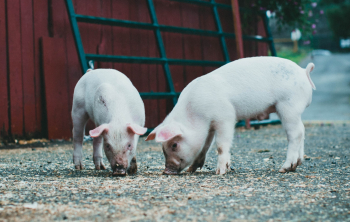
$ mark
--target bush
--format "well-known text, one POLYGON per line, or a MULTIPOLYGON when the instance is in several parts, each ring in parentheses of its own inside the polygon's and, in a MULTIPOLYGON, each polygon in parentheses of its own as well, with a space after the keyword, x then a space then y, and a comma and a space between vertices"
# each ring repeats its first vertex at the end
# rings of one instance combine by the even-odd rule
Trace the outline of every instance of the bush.
POLYGON ((328 20, 331 28, 336 38, 349 38, 350 36, 350 4, 342 4, 334 8, 328 10, 326 14, 327 14, 328 20))

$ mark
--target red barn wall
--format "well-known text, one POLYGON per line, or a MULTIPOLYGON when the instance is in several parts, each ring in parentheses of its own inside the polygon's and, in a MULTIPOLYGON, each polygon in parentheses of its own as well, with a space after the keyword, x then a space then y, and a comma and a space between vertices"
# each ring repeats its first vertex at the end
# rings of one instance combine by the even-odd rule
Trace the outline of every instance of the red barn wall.
MULTIPOLYGON (((9 135, 13 138, 20 137, 47 137, 51 139, 70 138, 72 126, 70 115, 74 86, 82 75, 72 33, 65 6, 64 0, 0 0, 0 65, 2 72, 0 72, 0 136, 5 138, 9 135)), ((79 23, 80 31, 84 48, 86 53, 157 57, 159 55, 153 31, 79 23)), ((167 0, 154 0, 159 23, 167 25, 210 30, 217 30, 210 7, 174 2, 167 0)), ((163 32, 162 36, 168 57, 201 60, 224 60, 219 38, 198 36, 163 32)), ((97 16, 144 22, 150 22, 146 0, 73 0, 76 13, 97 16)), ((162 67, 158 65, 111 63, 102 62, 95 64, 97 68, 114 68, 126 74, 140 92, 152 91, 157 92, 166 91, 167 87, 162 67)), ((204 67, 174 65, 170 67, 176 91, 180 91, 191 81, 195 78, 213 70, 218 67, 204 67)), ((146 126, 150 128, 155 126, 162 121, 172 108, 170 100, 144 100, 146 109, 146 126)), ((267 44, 250 41, 244 41, 244 56, 267 55, 267 44)), ((219 9, 220 18, 225 32, 233 32, 233 25, 232 12, 226 9, 219 9)), ((245 34, 261 35, 266 36, 262 22, 254 18, 245 34)), ((226 39, 231 61, 237 59, 234 39, 226 39)), ((230 4, 230 0, 218 0, 218 2, 230 4)))

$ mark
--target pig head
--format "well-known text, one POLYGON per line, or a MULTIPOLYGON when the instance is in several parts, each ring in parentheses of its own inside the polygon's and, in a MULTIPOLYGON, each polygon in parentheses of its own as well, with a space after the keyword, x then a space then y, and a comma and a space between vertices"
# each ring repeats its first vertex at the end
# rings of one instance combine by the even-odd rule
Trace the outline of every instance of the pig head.
POLYGON ((137 169, 136 160, 136 148, 139 135, 145 134, 148 129, 135 124, 128 123, 121 127, 119 124, 107 123, 109 124, 103 124, 94 129, 89 132, 90 136, 94 138, 103 137, 103 148, 106 156, 110 164, 113 171, 113 176, 125 176, 128 171, 128 174, 132 174, 136 173, 137 169))
POLYGON ((176 122, 172 122, 168 123, 165 122, 157 127, 150 133, 146 139, 146 141, 155 139, 157 143, 158 142, 162 143, 162 149, 166 160, 164 174, 168 174, 170 175, 179 173, 185 168, 192 164, 193 165, 197 165, 201 168, 204 163, 206 151, 203 152, 203 138, 201 130, 194 131, 188 130, 186 126, 176 122))

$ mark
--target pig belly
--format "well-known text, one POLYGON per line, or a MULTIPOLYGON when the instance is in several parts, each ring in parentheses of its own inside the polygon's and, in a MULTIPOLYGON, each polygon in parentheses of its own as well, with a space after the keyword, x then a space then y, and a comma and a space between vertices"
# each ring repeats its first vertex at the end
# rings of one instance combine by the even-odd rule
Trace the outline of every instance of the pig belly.
POLYGON ((276 108, 275 104, 274 104, 267 107, 266 106, 262 107, 259 108, 261 109, 257 109, 257 107, 254 107, 254 109, 248 109, 250 108, 242 109, 236 109, 235 111, 237 120, 248 119, 254 119, 263 120, 270 116, 269 115, 270 113, 274 113, 276 112, 276 108))

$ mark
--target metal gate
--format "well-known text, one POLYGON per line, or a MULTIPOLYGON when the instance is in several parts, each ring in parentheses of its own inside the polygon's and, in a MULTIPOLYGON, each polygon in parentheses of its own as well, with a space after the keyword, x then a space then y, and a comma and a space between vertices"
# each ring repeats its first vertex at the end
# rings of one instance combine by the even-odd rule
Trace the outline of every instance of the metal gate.
MULTIPOLYGON (((217 8, 222 8, 232 10, 232 6, 227 4, 216 3, 215 0, 206 1, 200 0, 170 0, 174 1, 201 5, 211 7, 214 17, 217 31, 187 28, 174 26, 162 25, 158 23, 157 15, 154 7, 153 0, 146 0, 151 20, 151 23, 137 22, 133 21, 107 18, 76 14, 73 5, 72 0, 65 0, 69 18, 75 41, 83 73, 85 73, 89 67, 93 68, 94 61, 107 62, 134 63, 153 64, 162 64, 169 92, 140 92, 140 96, 144 99, 160 99, 171 98, 174 106, 181 92, 176 92, 174 86, 170 70, 169 65, 182 65, 205 66, 221 66, 231 61, 227 49, 225 38, 235 38, 236 34, 223 32, 217 8), (78 26, 78 22, 99 24, 104 25, 124 27, 139 29, 153 30, 155 35, 160 57, 142 57, 134 56, 112 55, 90 54, 85 54, 78 26), (168 32, 218 37, 220 40, 224 61, 187 60, 183 59, 177 59, 167 58, 161 32, 168 32)), ((242 35, 243 40, 248 40, 264 42, 269 44, 270 51, 272 56, 276 56, 276 52, 268 23, 268 18, 264 12, 260 14, 263 20, 265 31, 268 37, 242 35)), ((258 123, 252 122, 252 125, 274 123, 270 121, 265 121, 258 123)), ((249 10, 239 9, 245 13, 249 13, 249 10)), ((237 124, 244 125, 244 121, 237 124)))

